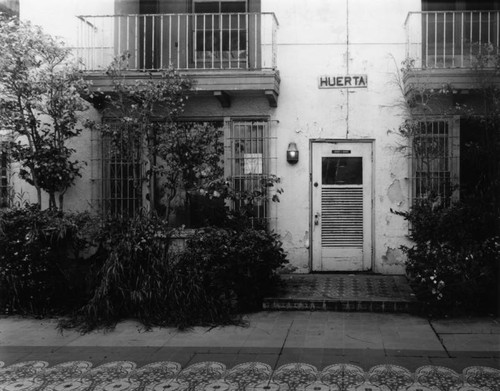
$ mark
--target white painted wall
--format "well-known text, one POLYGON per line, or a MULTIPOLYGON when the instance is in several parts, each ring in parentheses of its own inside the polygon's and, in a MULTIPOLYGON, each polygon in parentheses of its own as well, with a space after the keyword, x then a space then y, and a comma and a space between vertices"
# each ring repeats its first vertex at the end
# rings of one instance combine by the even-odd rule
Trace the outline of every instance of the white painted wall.
POLYGON ((42 26, 45 32, 54 36, 63 38, 69 46, 75 46, 77 42, 79 20, 77 15, 110 15, 114 14, 114 0, 20 0, 20 18, 24 20, 30 20, 33 24, 42 26))
POLYGON ((420 9, 420 0, 382 0, 378 1, 360 0, 327 1, 319 0, 262 0, 262 11, 275 12, 280 25, 278 32, 278 64, 281 80, 278 108, 273 112, 273 119, 278 120, 278 174, 283 180, 284 193, 278 208, 278 227, 292 263, 301 273, 310 271, 309 246, 310 206, 309 194, 310 150, 309 140, 317 138, 367 138, 374 139, 375 178, 374 195, 374 271, 386 273, 403 273, 402 255, 398 247, 406 241, 407 226, 402 218, 391 213, 389 208, 398 209, 408 207, 408 170, 406 158, 394 150, 399 140, 387 131, 397 129, 403 118, 400 89, 394 82, 395 74, 405 56, 405 31, 403 25, 408 11, 420 9), (318 77, 322 75, 344 75, 349 74, 368 74, 368 89, 318 89, 318 77), (300 162, 293 166, 286 164, 285 155, 288 143, 293 141, 297 143, 300 154, 300 162))
MULTIPOLYGON (((374 271, 384 273, 403 273, 403 256, 398 248, 406 242, 407 226, 401 217, 391 213, 389 208, 404 209, 408 207, 408 170, 406 158, 395 150, 399 139, 389 132, 397 129, 404 116, 399 88, 394 82, 395 74, 405 56, 405 31, 403 25, 408 12, 420 10, 420 0, 262 0, 262 12, 275 12, 279 23, 277 60, 281 78, 278 108, 269 108, 267 101, 261 97, 234 98, 231 109, 222 109, 214 98, 199 98, 187 108, 187 113, 198 116, 223 115, 270 115, 278 136, 278 173, 285 191, 276 207, 278 228, 291 262, 298 272, 308 272, 310 260, 309 238, 310 226, 309 174, 310 170, 310 139, 327 138, 374 139, 375 178, 374 183, 374 271), (368 89, 318 89, 318 77, 322 75, 344 75, 349 74, 368 74, 368 89), (292 166, 287 163, 285 157, 287 147, 290 142, 296 142, 300 153, 300 162, 292 166)), ((113 14, 113 0, 88 0, 84 2, 63 0, 21 0, 21 16, 45 27, 47 32, 67 38, 70 45, 76 38, 76 14, 113 14)), ((74 188, 68 191, 65 199, 69 209, 86 208, 90 199, 90 167, 74 188)), ((79 159, 90 162, 90 148, 88 135, 78 141, 79 159)))
MULTIPOLYGON (((31 22, 42 27, 45 32, 56 37, 60 37, 69 46, 76 46, 79 20, 76 15, 102 15, 114 13, 114 0, 88 0, 84 1, 62 0, 20 0, 20 18, 31 22)), ((81 171, 82 177, 77 179, 75 185, 66 192, 64 200, 66 210, 80 210, 89 208, 91 197, 91 172, 90 168, 91 160, 90 131, 86 129, 78 139, 71 140, 69 145, 77 150, 71 158, 87 164, 81 171)), ((17 176, 18 164, 11 166, 13 191, 16 195, 15 201, 36 201, 36 189, 17 176)), ((82 123, 87 119, 99 120, 99 113, 89 105, 89 109, 79 114, 82 123)), ((42 191, 42 207, 48 207, 48 194, 42 191)))

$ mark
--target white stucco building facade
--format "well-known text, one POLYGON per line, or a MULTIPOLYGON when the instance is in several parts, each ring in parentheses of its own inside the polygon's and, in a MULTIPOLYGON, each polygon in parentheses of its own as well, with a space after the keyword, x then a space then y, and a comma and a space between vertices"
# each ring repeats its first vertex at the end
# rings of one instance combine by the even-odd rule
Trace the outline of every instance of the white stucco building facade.
MULTIPOLYGON (((396 131, 407 115, 403 85, 398 80, 403 62, 415 47, 409 47, 408 17, 422 17, 422 2, 418 0, 307 0, 243 0, 239 1, 175 0, 140 1, 100 0, 75 1, 61 0, 20 0, 20 17, 42 26, 47 33, 63 37, 83 60, 96 89, 110 87, 104 77, 98 75, 114 55, 126 50, 133 53, 131 62, 136 69, 162 69, 171 64, 197 81, 184 114, 184 118, 221 122, 225 128, 228 159, 242 164, 242 172, 231 172, 227 176, 273 174, 280 178, 280 186, 283 190, 279 203, 269 203, 265 210, 271 228, 279 234, 291 264, 300 274, 315 271, 370 271, 386 274, 404 274, 404 256, 399 247, 407 243, 408 226, 402 217, 392 213, 391 209, 405 211, 411 205, 414 176, 410 159, 400 151, 401 138, 396 131), (259 145, 237 157, 232 149, 237 138, 248 147, 253 136, 259 145), (287 150, 295 146, 299 154, 298 162, 287 162, 287 150), (260 169, 246 169, 253 160, 260 169)), ((82 176, 65 195, 66 209, 83 210, 93 203, 98 180, 92 167, 96 162, 91 133, 85 133, 75 142, 76 158, 89 163, 82 176)), ((12 187, 28 194, 33 191, 13 175, 12 187)), ((92 107, 84 115, 100 121, 100 109, 92 107)), ((421 30, 419 42, 414 40, 417 55, 423 54, 421 30)), ((497 24, 498 9, 490 18, 497 24)), ((443 22, 434 14, 436 24, 443 22)), ((136 72, 129 77, 143 77, 136 72)), ((458 23, 458 14, 452 18, 458 23)))

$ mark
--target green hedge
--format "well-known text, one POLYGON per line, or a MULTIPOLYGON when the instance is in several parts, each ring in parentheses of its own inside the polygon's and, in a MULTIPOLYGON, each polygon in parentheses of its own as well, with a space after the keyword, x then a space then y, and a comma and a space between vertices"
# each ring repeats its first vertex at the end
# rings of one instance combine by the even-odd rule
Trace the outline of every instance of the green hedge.
POLYGON ((30 206, 1 211, 0 213, 0 312, 7 314, 32 314, 37 316, 64 313, 85 301, 85 278, 82 279, 82 269, 87 269, 86 262, 79 258, 86 247, 87 243, 80 235, 92 224, 90 215, 84 213, 74 214, 48 210, 41 211, 38 206, 30 206))
POLYGON ((412 208, 409 213, 400 213, 410 222, 411 232, 410 237, 415 245, 402 247, 407 255, 406 269, 414 289, 420 300, 426 304, 426 310, 435 315, 482 314, 495 312, 498 307, 498 282, 500 258, 500 237, 495 235, 498 218, 493 207, 479 203, 460 203, 444 208, 433 208, 430 203, 422 202, 412 208))
POLYGON ((286 263, 285 254, 276 235, 242 225, 239 229, 207 228, 196 231, 182 250, 172 247, 173 237, 178 233, 159 218, 142 215, 132 219, 98 219, 87 214, 72 214, 29 207, 0 212, 0 244, 2 251, 0 257, 0 310, 5 314, 19 313, 40 316, 51 314, 66 315, 61 327, 76 327, 85 332, 100 327, 108 327, 125 318, 136 318, 147 326, 160 325, 173 325, 179 327, 206 324, 226 324, 236 321, 240 312, 260 308, 264 296, 275 288, 279 280, 276 270, 286 263))
POLYGON ((280 281, 276 271, 286 264, 286 257, 277 236, 264 231, 251 228, 237 229, 208 228, 200 230, 188 240, 186 251, 182 254, 181 261, 179 265, 183 273, 195 273, 207 294, 214 299, 218 298, 223 301, 225 306, 242 311, 253 310, 260 308, 265 295, 270 294, 280 281))

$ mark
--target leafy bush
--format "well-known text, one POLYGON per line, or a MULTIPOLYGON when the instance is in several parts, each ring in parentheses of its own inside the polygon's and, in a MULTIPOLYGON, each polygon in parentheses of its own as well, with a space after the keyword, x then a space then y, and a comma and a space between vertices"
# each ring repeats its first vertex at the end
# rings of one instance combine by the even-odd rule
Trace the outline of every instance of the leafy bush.
POLYGON ((423 202, 413 207, 409 213, 397 213, 404 216, 411 224, 410 238, 416 243, 412 247, 402 246, 407 256, 406 269, 417 295, 427 305, 427 309, 436 314, 451 314, 475 312, 485 313, 494 309, 497 292, 497 279, 500 260, 500 238, 494 235, 494 228, 498 217, 493 213, 494 209, 488 209, 486 205, 461 203, 445 208, 437 209, 423 202))
POLYGON ((190 273, 195 273, 199 276, 207 294, 214 298, 218 298, 223 301, 228 308, 234 308, 240 310, 252 310, 261 307, 263 297, 275 288, 279 280, 276 270, 286 263, 286 256, 276 235, 265 231, 251 228, 237 229, 207 228, 199 231, 188 241, 186 250, 182 257, 181 267, 185 270, 190 269, 190 273))
POLYGON ((198 231, 188 240, 186 248, 181 251, 172 247, 172 239, 175 233, 162 218, 138 217, 128 222, 112 221, 105 225, 101 239, 101 248, 96 256, 99 266, 90 300, 67 321, 62 323, 62 327, 77 327, 85 331, 104 326, 111 326, 119 320, 125 318, 137 318, 148 327, 155 325, 163 326, 172 325, 183 328, 195 325, 218 325, 236 322, 238 311, 255 308, 260 305, 262 298, 277 282, 276 269, 285 263, 285 255, 275 235, 253 229, 233 230, 217 228, 208 228, 198 231))
POLYGON ((492 236, 495 229, 499 222, 499 216, 496 215, 494 206, 476 200, 466 203, 457 203, 449 207, 434 208, 430 202, 422 201, 411 208, 410 212, 401 214, 410 222, 411 229, 410 238, 417 243, 425 243, 429 241, 433 243, 447 243, 453 246, 462 246, 471 243, 481 242, 492 236))
POLYGON ((50 210, 41 211, 36 205, 0 211, 0 293, 0 311, 9 314, 15 313, 41 315, 64 312, 76 305, 81 304, 84 299, 84 281, 81 277, 81 268, 85 266, 83 261, 79 262, 80 253, 88 244, 81 235, 92 220, 87 213, 73 214, 50 210))
POLYGON ((173 325, 181 328, 205 324, 226 324, 236 322, 238 312, 259 308, 263 297, 279 282, 276 270, 286 262, 285 255, 275 234, 241 225, 236 228, 207 228, 197 231, 188 241, 184 249, 173 246, 173 239, 177 232, 169 227, 165 219, 143 215, 131 219, 113 218, 102 220, 85 213, 74 214, 53 210, 40 210, 36 205, 4 211, 0 215, 0 311, 7 314, 18 313, 40 316, 55 314, 69 316, 61 322, 61 327, 76 327, 85 332, 98 327, 108 327, 125 318, 137 318, 147 326, 173 325))
POLYGON ((169 320, 170 305, 169 300, 169 281, 173 266, 169 256, 170 238, 171 231, 162 220, 140 215, 132 219, 110 218, 103 223, 96 237, 99 247, 94 257, 94 267, 92 275, 91 295, 87 303, 77 310, 71 319, 62 325, 67 326, 77 326, 84 330, 88 330, 98 327, 112 325, 122 318, 129 317, 137 318, 147 325, 164 323, 169 320))

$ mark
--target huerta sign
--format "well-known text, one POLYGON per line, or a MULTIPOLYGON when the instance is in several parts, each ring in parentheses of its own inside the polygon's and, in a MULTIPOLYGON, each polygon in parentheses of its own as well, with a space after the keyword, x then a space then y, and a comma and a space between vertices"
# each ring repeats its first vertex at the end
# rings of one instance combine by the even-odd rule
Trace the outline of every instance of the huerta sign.
POLYGON ((319 77, 319 89, 326 88, 367 88, 367 75, 339 75, 329 76, 325 75, 319 77))

